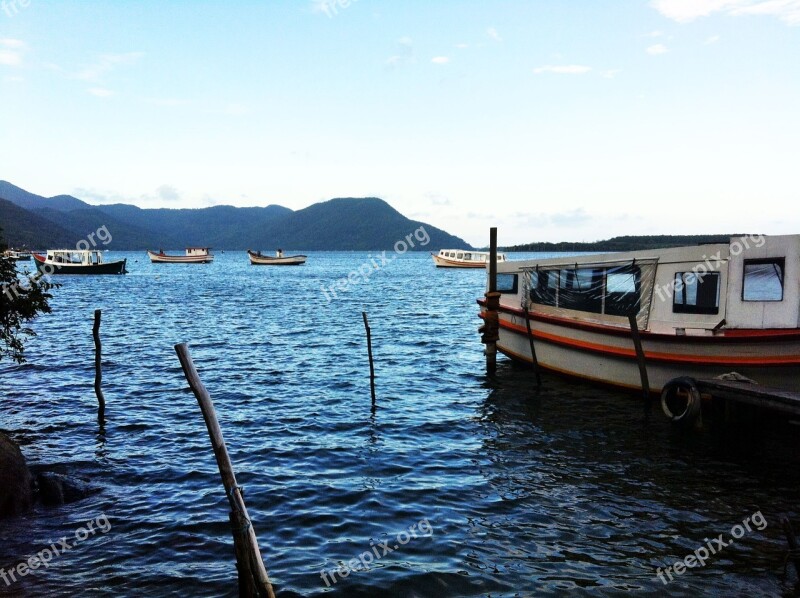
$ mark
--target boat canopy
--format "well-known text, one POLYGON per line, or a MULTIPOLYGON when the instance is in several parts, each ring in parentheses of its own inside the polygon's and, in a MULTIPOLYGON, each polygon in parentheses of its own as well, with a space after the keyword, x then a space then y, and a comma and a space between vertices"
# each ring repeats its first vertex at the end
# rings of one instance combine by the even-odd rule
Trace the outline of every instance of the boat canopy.
POLYGON ((609 324, 609 316, 627 317, 633 313, 640 329, 646 329, 648 325, 658 258, 648 258, 620 261, 613 261, 532 265, 522 268, 522 308, 567 318, 574 317, 574 310, 581 311, 581 320, 609 324))
POLYGON ((101 264, 103 261, 102 252, 98 250, 88 250, 69 249, 65 250, 47 250, 47 260, 54 263, 82 265, 101 264))

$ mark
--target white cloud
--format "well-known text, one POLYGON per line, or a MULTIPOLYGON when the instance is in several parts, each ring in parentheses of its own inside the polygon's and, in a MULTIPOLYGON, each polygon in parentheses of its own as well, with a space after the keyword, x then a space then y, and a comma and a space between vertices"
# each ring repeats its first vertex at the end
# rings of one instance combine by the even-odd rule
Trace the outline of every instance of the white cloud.
POLYGON ((716 43, 720 40, 720 36, 719 35, 715 35, 706 39, 705 44, 708 45, 716 43))
POLYGON ((0 46, 7 47, 5 48, 21 49, 25 47, 25 43, 20 40, 9 38, 0 38, 0 46))
POLYGON ((800 0, 652 0, 651 5, 664 16, 679 22, 687 22, 719 12, 735 16, 742 15, 768 15, 777 17, 791 25, 800 25, 800 0))
POLYGON ((20 40, 9 38, 0 38, 0 65, 9 66, 20 66, 22 63, 22 51, 25 47, 25 43, 20 40))
POLYGON ((646 50, 647 53, 653 55, 658 55, 663 54, 668 52, 668 48, 662 44, 654 44, 656 45, 649 46, 646 50))
POLYGON ((15 51, 9 50, 0 50, 0 65, 9 66, 20 66, 22 62, 22 58, 20 53, 15 51))
POLYGON ((164 184, 157 188, 156 192, 158 198, 164 201, 176 201, 180 199, 180 195, 176 188, 172 186, 164 184))
POLYGON ((745 6, 733 11, 734 15, 746 14, 775 16, 787 23, 791 25, 800 25, 800 0, 768 0, 745 6))
POLYGON ((81 70, 71 76, 76 79, 92 82, 98 81, 105 75, 120 66, 126 66, 135 64, 145 55, 141 52, 132 52, 121 54, 108 54, 100 56, 97 62, 83 67, 81 70))
POLYGON ((492 39, 496 41, 503 41, 496 28, 492 27, 489 27, 486 32, 488 36, 492 39))
POLYGON ((620 71, 621 73, 621 69, 611 69, 604 71, 600 72, 600 75, 605 78, 614 78, 620 71))
POLYGON ((460 43, 455 45, 455 47, 459 49, 465 49, 469 48, 469 44, 465 43, 460 43))
POLYGON ((90 94, 96 97, 104 98, 114 96, 115 92, 106 88, 96 87, 87 90, 89 94, 90 94))
POLYGON ((642 35, 644 36, 642 37, 649 37, 653 38, 662 37, 664 34, 660 31, 656 30, 642 35))
POLYGON ((591 67, 580 65, 547 65, 535 68, 533 72, 537 74, 546 73, 569 74, 584 74, 591 71, 591 67))
POLYGON ((435 64, 446 64, 450 62, 450 58, 446 56, 439 56, 432 58, 431 62, 435 64))

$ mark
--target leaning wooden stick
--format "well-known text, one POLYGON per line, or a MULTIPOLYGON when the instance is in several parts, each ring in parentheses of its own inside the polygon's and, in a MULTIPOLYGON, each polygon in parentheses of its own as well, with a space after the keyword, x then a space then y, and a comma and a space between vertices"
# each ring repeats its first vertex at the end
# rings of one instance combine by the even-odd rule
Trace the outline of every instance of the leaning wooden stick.
POLYGON ((101 321, 101 309, 95 309, 94 314, 93 336, 95 347, 95 379, 94 388, 98 400, 100 413, 105 410, 105 401, 103 392, 101 387, 102 383, 102 374, 101 353, 102 347, 99 332, 101 321))
POLYGON ((204 386, 194 366, 188 347, 184 342, 175 346, 183 371, 201 409, 208 431, 223 483, 231 508, 231 521, 233 526, 234 542, 239 573, 240 596, 253 596, 274 598, 274 593, 259 549, 256 535, 250 520, 242 494, 242 489, 238 485, 210 395, 204 386))
POLYGON ((371 339, 371 330, 369 326, 366 312, 362 312, 362 315, 366 332, 368 353, 370 372, 370 380, 372 401, 374 404, 376 400, 375 385, 375 375, 371 339))

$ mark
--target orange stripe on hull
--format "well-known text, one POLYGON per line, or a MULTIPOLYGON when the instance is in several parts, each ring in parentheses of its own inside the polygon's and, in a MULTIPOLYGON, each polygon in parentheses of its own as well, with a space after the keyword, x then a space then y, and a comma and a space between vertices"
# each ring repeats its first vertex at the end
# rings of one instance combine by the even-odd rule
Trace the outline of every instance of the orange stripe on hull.
MULTIPOLYGON (((655 362, 681 364, 725 366, 745 365, 766 367, 775 366, 800 365, 800 355, 796 355, 765 357, 692 355, 645 351, 645 356, 647 360, 655 362)), ((637 359, 635 350, 617 347, 570 338, 540 331, 532 331, 532 337, 536 339, 562 346, 605 355, 633 360, 637 359)), ((501 319, 500 327, 521 335, 528 338, 527 328, 501 319)))

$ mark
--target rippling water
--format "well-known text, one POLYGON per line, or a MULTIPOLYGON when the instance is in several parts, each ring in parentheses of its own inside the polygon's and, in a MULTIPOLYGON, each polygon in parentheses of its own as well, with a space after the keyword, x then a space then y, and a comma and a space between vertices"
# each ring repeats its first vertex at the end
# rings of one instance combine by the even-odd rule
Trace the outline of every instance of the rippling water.
POLYGON ((89 498, 61 507, 39 507, 30 515, 0 522, 0 566, 9 569, 104 513, 112 526, 7 587, 0 579, 0 594, 38 596, 236 596, 236 575, 226 500, 199 408, 186 383, 172 346, 185 340, 214 402, 270 575, 280 596, 522 596, 593 590, 595 594, 751 595, 792 593, 794 571, 784 572, 785 546, 778 517, 798 518, 800 445, 791 431, 682 434, 672 429, 657 408, 650 415, 635 397, 548 377, 538 391, 529 372, 502 361, 495 381, 485 378, 475 299, 483 292, 484 272, 435 270, 427 254, 403 255, 328 303, 321 290, 373 258, 368 253, 316 253, 298 268, 250 267, 243 252, 228 252, 209 265, 150 265, 144 254, 128 253, 130 275, 105 277, 62 277, 49 315, 38 319, 26 366, 1 363, 3 426, 21 443, 29 463, 87 481, 96 490, 89 498), (680 560, 758 510, 768 522, 664 587, 655 570, 680 560), (101 307, 106 421, 99 426, 93 386, 92 315, 101 307), (393 551, 327 587, 321 575, 383 543, 393 551), (377 376, 377 406, 372 409, 362 311, 369 312, 377 376), (426 531, 428 522, 433 534, 397 535, 413 526, 426 531))

